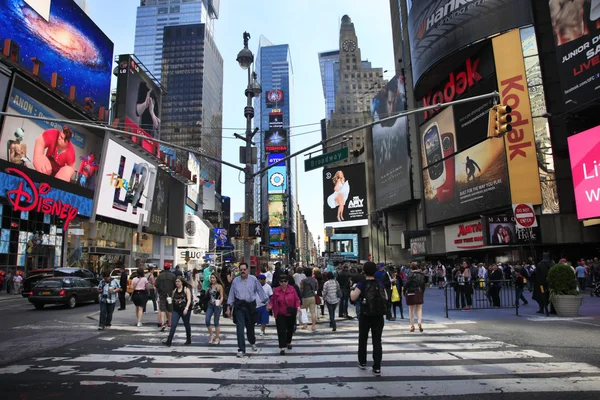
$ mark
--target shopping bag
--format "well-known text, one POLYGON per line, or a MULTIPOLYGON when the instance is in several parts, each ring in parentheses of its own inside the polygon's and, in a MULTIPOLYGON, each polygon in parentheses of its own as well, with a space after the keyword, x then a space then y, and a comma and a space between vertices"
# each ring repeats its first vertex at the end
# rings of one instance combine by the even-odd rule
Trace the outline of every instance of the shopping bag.
POLYGON ((397 287, 394 285, 392 288, 391 301, 394 302, 399 302, 401 301, 399 293, 397 287))
POLYGON ((306 309, 302 309, 301 312, 300 320, 301 324, 307 324, 308 322, 308 314, 306 309))

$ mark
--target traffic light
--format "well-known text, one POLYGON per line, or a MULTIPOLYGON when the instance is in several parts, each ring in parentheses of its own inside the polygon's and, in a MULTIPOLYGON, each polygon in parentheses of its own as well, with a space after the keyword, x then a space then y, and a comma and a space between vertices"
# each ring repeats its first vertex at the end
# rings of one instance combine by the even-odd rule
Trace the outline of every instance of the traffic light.
POLYGON ((230 224, 229 231, 229 237, 243 237, 243 227, 241 223, 237 223, 235 224, 230 224))
POLYGON ((512 110, 510 106, 499 105, 495 105, 489 110, 488 133, 488 137, 501 137, 508 132, 512 131, 512 127, 509 122, 512 122, 512 118, 510 114, 512 110))

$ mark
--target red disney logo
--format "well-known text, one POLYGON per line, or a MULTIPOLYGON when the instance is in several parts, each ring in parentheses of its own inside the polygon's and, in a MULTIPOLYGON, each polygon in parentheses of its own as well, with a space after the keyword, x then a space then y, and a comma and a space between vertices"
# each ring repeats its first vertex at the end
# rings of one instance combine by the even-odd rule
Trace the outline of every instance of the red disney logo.
POLYGON ((25 182, 20 182, 17 188, 13 190, 7 190, 6 195, 10 203, 15 211, 35 211, 57 216, 64 220, 64 231, 68 228, 69 223, 78 215, 78 208, 64 202, 50 198, 42 197, 50 192, 51 186, 47 183, 40 183, 38 188, 26 173, 20 170, 13 168, 7 168, 5 173, 17 175, 22 178, 25 182), (25 189, 29 186, 31 193, 25 189))

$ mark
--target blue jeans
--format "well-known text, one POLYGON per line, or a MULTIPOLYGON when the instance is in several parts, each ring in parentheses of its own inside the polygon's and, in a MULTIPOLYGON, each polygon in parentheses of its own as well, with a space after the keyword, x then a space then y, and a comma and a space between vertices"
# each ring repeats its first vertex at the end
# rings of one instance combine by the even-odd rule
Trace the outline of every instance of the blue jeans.
POLYGON ((255 339, 254 321, 249 309, 245 307, 241 307, 237 306, 239 307, 234 307, 235 318, 236 322, 236 327, 238 347, 238 351, 245 353, 246 351, 246 346, 244 334, 244 330, 245 328, 248 340, 251 345, 255 344, 256 338, 255 339))
POLYGON ((115 307, 115 303, 112 303, 100 302, 100 312, 99 327, 103 328, 107 326, 111 326, 112 319, 113 313, 115 307))
POLYGON ((332 304, 328 302, 326 302, 327 307, 330 320, 330 326, 335 329, 336 329, 335 312, 336 308, 338 304, 336 303, 332 304))
POLYGON ((210 326, 210 321, 212 316, 214 315, 214 326, 217 327, 219 326, 219 321, 222 309, 222 307, 214 305, 215 304, 208 304, 208 307, 206 311, 206 315, 205 322, 207 327, 210 326))
POLYGON ((339 311, 339 317, 344 317, 348 315, 348 313, 349 291, 346 291, 342 290, 342 295, 341 299, 339 303, 340 304, 339 311))
POLYGON ((185 327, 186 333, 186 337, 189 341, 191 338, 191 327, 190 322, 191 312, 189 309, 186 315, 183 315, 183 311, 179 312, 174 310, 172 313, 172 319, 170 333, 169 332, 168 343, 172 342, 173 336, 174 338, 175 331, 178 325, 180 318, 182 319, 185 327))
MULTIPOLYGON (((149 298, 152 302, 155 313, 157 311, 156 292, 155 288, 150 290, 149 298)), ((144 310, 142 311, 146 312, 146 305, 144 305, 144 310)))

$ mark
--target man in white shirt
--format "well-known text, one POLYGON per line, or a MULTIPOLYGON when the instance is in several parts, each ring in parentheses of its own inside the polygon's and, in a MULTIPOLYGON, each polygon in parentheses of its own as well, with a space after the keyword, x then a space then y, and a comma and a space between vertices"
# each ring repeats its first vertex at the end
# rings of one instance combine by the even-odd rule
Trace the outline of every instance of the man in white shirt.
POLYGON ((269 312, 267 309, 266 305, 273 294, 273 291, 271 287, 266 281, 266 274, 261 274, 257 277, 267 297, 267 299, 263 302, 257 293, 256 297, 256 301, 258 317, 257 325, 261 324, 261 331, 260 336, 265 335, 266 325, 270 324, 269 323, 269 312))

